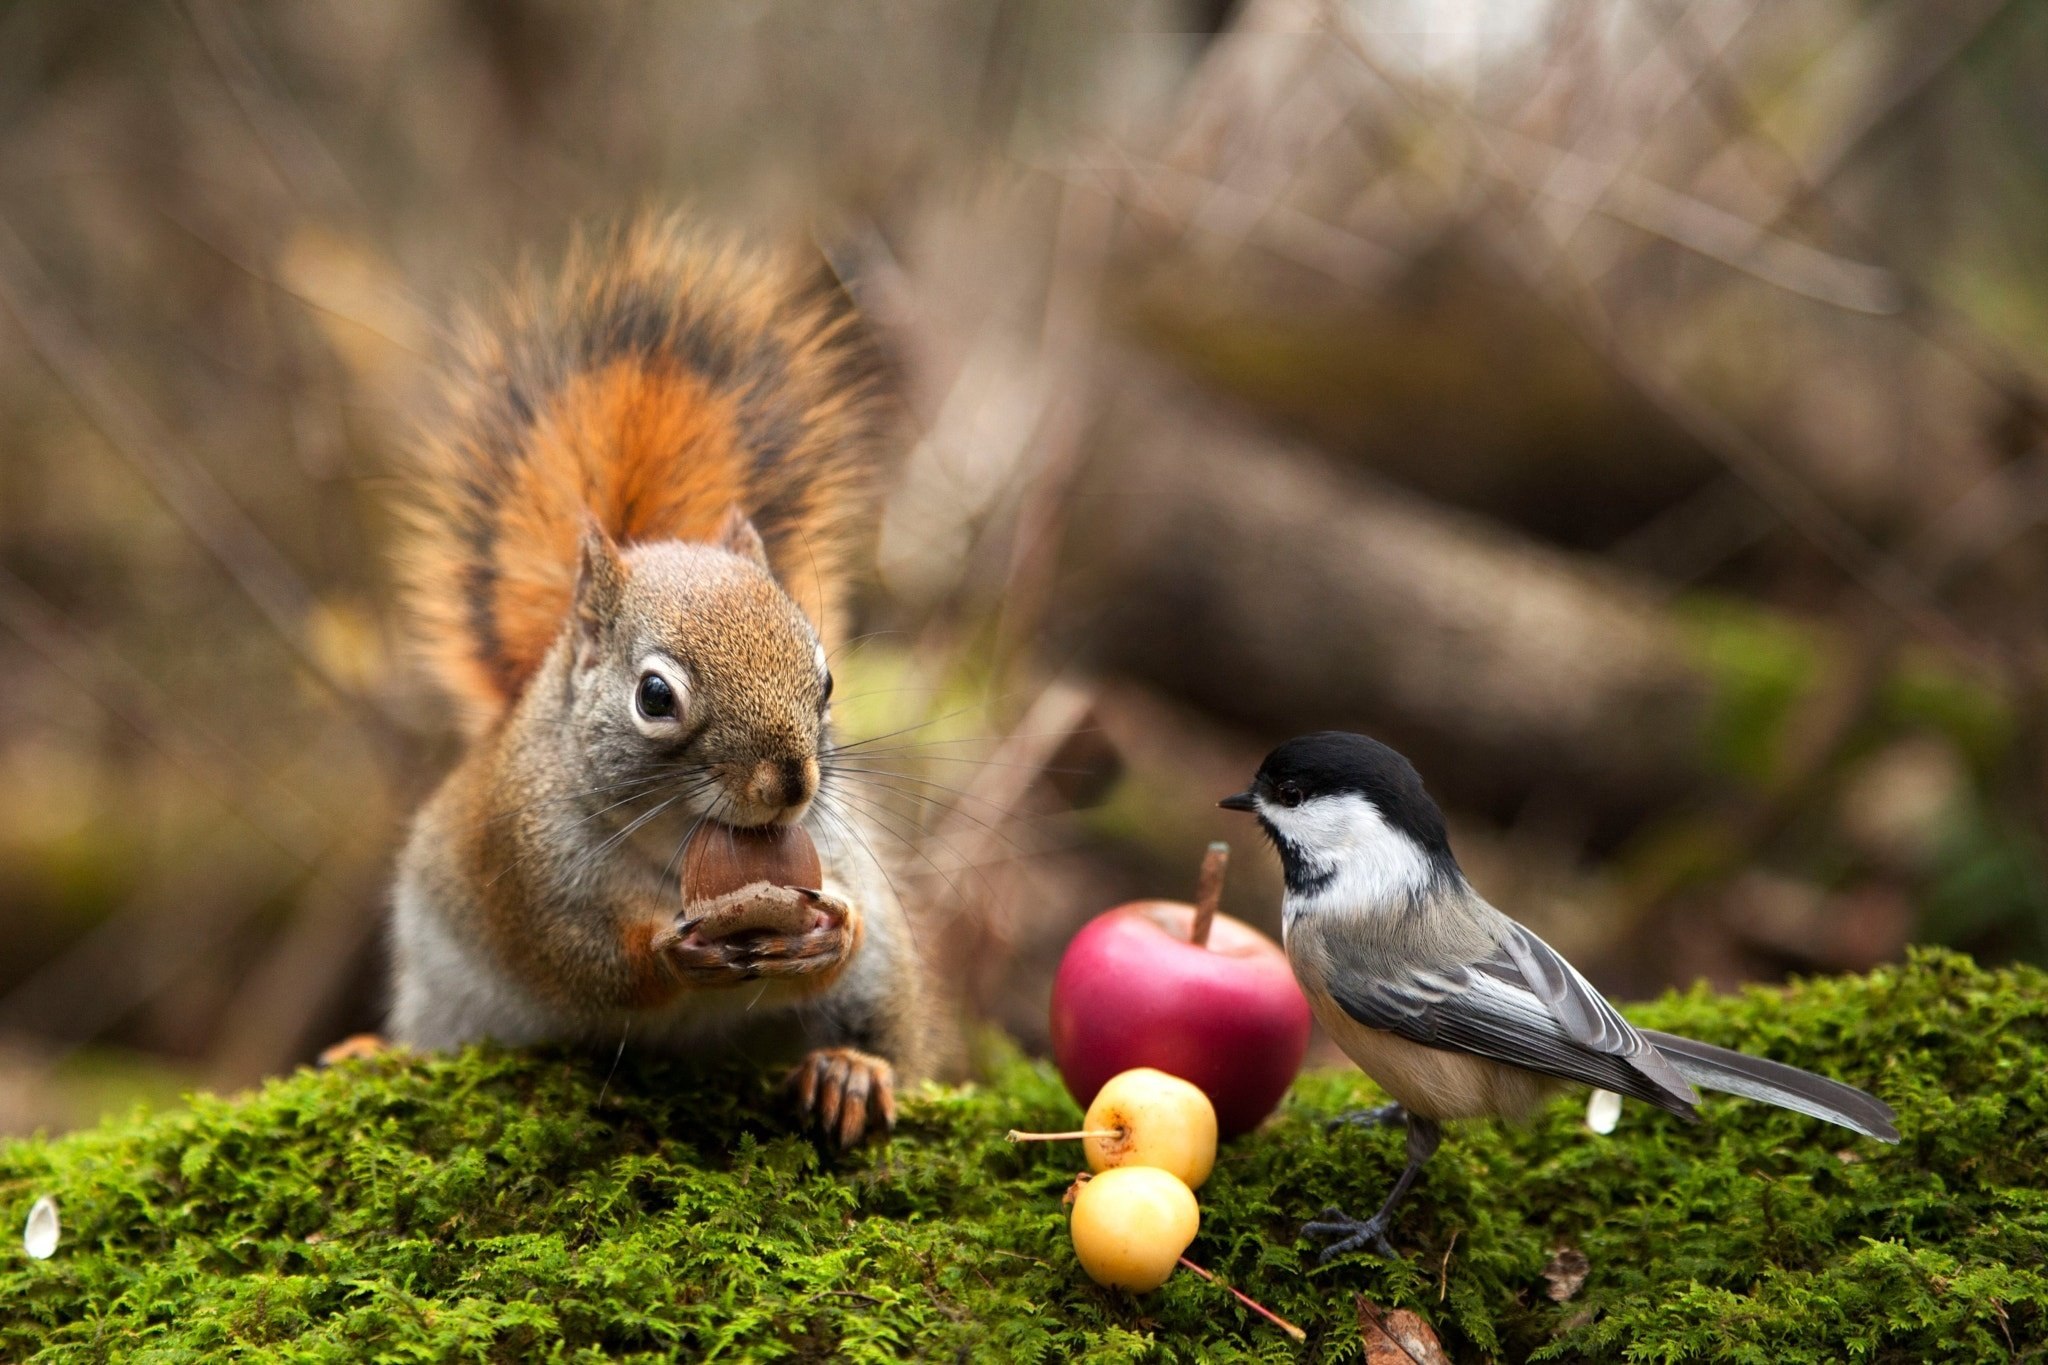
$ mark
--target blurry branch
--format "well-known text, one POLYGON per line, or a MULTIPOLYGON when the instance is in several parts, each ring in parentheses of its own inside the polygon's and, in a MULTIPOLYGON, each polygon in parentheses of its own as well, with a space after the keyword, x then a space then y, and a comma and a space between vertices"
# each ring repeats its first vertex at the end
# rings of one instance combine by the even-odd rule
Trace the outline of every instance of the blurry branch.
POLYGON ((2021 536, 2048 521, 2048 449, 2038 448, 2032 453, 1986 473, 1975 487, 1926 523, 1907 551, 1936 582, 1957 577, 2018 541, 2021 536))
MULTIPOLYGON (((1862 116, 1847 124, 1810 168, 1761 128, 1761 119, 1723 59, 1701 40, 1688 17, 1681 17, 1672 29, 1694 67, 1702 102, 1726 133, 1768 153, 1786 182, 1755 229, 1762 234, 1797 208, 1812 208, 1834 230, 1865 254, 1875 256, 1882 250, 1867 231, 1839 211, 1827 187, 1852 154, 1896 111, 1922 93, 2008 5, 2009 0, 1974 0, 1969 15, 1943 32, 1944 41, 1913 48, 1918 55, 1866 105, 1862 116)), ((1894 271, 1888 272, 1900 294, 1899 309, 1919 336, 1950 355, 2006 399, 2034 411, 2048 410, 2048 394, 2039 378, 1997 347, 1935 294, 1894 271)))
POLYGON ((925 896, 919 919, 927 961, 947 1007, 957 1011, 995 1012, 1030 1038, 1041 1035, 1044 1013, 997 987, 1019 968, 1028 973, 1049 951, 1055 955, 1073 928, 1076 910, 1088 904, 1087 894, 1049 889, 1065 849, 1045 837, 1040 818, 1066 811, 1077 799, 1077 786, 1098 792, 1114 780, 1120 766, 1115 747, 1098 726, 1094 686, 1059 677, 1045 685, 988 759, 975 761, 973 778, 931 825, 924 844, 960 873, 973 872, 968 896, 948 872, 933 866, 955 891, 949 902, 925 896))
POLYGON ((1310 156, 1343 130, 1352 112, 1348 100, 1323 88, 1319 68, 1309 61, 1313 54, 1305 49, 1286 70, 1288 78, 1270 87, 1265 98, 1252 107, 1242 126, 1231 130, 1230 136, 1250 145, 1274 150, 1237 168, 1237 176, 1214 176, 1187 220, 1194 231, 1206 238, 1219 259, 1235 253, 1298 182, 1310 156))
POLYGON ((51 300, 47 281, 11 225, 0 217, 0 299, 34 349, 79 406, 84 416, 146 481, 193 537, 211 554, 308 671, 348 706, 390 766, 400 763, 403 746, 394 725, 374 704, 333 673, 308 640, 306 623, 319 604, 318 597, 261 529, 239 508, 203 464, 182 448, 115 376, 110 365, 67 310, 51 300))
POLYGON ((1756 544, 1781 523, 1776 513, 1742 480, 1725 469, 1693 493, 1663 509, 1605 550, 1608 559, 1623 570, 1643 573, 1675 593, 1702 578, 1742 550, 1756 544))
POLYGON ((1868 91, 1855 112, 1838 123, 1830 140, 1808 160, 1800 180, 1765 221, 1770 225, 1800 206, 1806 197, 1835 178, 1877 133, 1903 114, 1971 46, 1988 25, 2008 8, 2011 0, 1952 0, 1939 5, 1899 4, 1878 8, 1864 23, 1857 37, 1893 52, 1907 54, 1887 82, 1868 91), (1932 32, 1899 32, 1910 24, 1932 32))
POLYGON ((1029 473, 1010 531, 1007 569, 1003 575, 997 631, 998 661, 1024 659, 1036 646, 1056 575, 1058 551, 1079 460, 1080 444, 1093 394, 1093 375, 1086 360, 1097 351, 1098 306, 1117 215, 1114 201, 1096 189, 1068 184, 1063 188, 1054 245, 1055 262, 1046 295, 1037 350, 1053 373, 1041 392, 1047 396, 1031 439, 1032 452, 1021 468, 1029 473))
MULTIPOLYGON (((1922 334, 1939 307, 1884 263, 1852 260, 1793 239, 1775 227, 1805 179, 1793 167, 1792 186, 1764 196, 1764 217, 1736 213, 1631 171, 1646 148, 1608 142, 1598 160, 1481 120, 1472 104, 1388 67, 1355 30, 1353 13, 1340 5, 1265 1, 1242 11, 1250 34, 1306 17, 1372 77, 1376 87, 1412 112, 1415 127, 1450 130, 1453 155, 1407 157, 1408 178, 1430 177, 1438 193, 1425 207, 1394 207, 1395 225, 1477 218, 1481 240, 1504 244, 1503 258, 1546 305, 1571 326, 1601 364, 1662 419, 1721 462, 1863 591, 1924 637, 1968 659, 2007 672, 2011 660, 1957 621, 1916 566, 1888 553, 1822 494, 1802 465, 1696 394, 1659 351, 1656 337, 1620 330, 1601 291, 1611 277, 1571 250, 1570 236, 1586 212, 1622 221, 1796 295, 1867 313, 1899 313, 1922 334), (1563 204, 1566 213, 1516 212, 1518 206, 1563 204)), ((1233 193, 1252 194, 1249 185, 1289 185, 1302 171, 1296 146, 1247 146, 1267 120, 1260 101, 1296 107, 1277 80, 1328 88, 1328 74, 1301 70, 1302 43, 1273 52, 1238 43, 1213 51, 1169 142, 1179 166, 1147 171, 1138 192, 1124 192, 1139 217, 1160 204, 1174 225, 1194 234, 1203 200, 1178 180, 1229 177, 1250 164, 1233 193), (1289 168, 1259 170, 1258 153, 1289 168)), ((1261 245, 1339 280, 1368 282, 1388 272, 1385 247, 1337 224, 1311 239, 1287 218, 1302 211, 1286 202, 1239 216, 1258 226, 1261 245)), ((1671 29, 1677 68, 1639 96, 1668 108, 1689 91, 1725 113, 1735 99, 1715 43, 1697 32, 1690 15, 1671 29)), ((1394 173, 1376 160, 1363 167, 1328 163, 1303 198, 1320 204, 1373 193, 1398 206, 1403 194, 1375 189, 1394 173)), ((2027 410, 2039 411, 2016 367, 1962 354, 1957 359, 2027 410)), ((1393 128, 1370 94, 1353 90, 1349 105, 1366 127, 1393 128)), ((1914 91, 1935 78, 1941 64, 1916 58, 1909 65, 1914 91)), ((1327 360, 1330 366, 1376 363, 1377 354, 1362 348, 1327 360)), ((1753 144, 1764 137, 1745 116, 1727 142, 1753 144)), ((1951 60, 1968 44, 1945 28, 1938 47, 1951 60)), ((1963 328, 1964 341, 1943 349, 1983 352, 1984 343, 1963 328)), ((1197 349, 1209 344, 1197 318, 1185 339, 1197 349)), ((1271 343, 1264 332, 1247 339, 1224 336, 1221 345, 1271 343)), ((1887 10, 1886 32, 1913 19, 1887 10)), ((1886 101, 1910 97, 1904 85, 1887 88, 1886 101)), ((1304 333, 1307 346, 1344 346, 1304 333)), ((1789 154, 1774 146, 1774 159, 1791 165, 1789 154)))
MULTIPOLYGON (((1590 287, 1574 273, 1567 273, 1568 290, 1545 289, 1543 267, 1564 263, 1554 242, 1546 260, 1538 262, 1531 253, 1514 258, 1531 285, 1553 297, 1615 373, 1752 486, 1794 527, 1872 596, 1922 634, 1947 649, 2003 673, 2005 661, 1952 618, 1922 580, 1879 549, 1755 437, 1690 392, 1667 368, 1648 358, 1648 349, 1615 334, 1590 287)), ((1462 127, 1498 179, 1512 186, 1520 182, 1494 137, 1459 102, 1439 97, 1388 70, 1351 28, 1347 11, 1332 6, 1324 9, 1326 23, 1343 48, 1390 90, 1424 116, 1447 116, 1462 127)))
MULTIPOLYGON (((412 360, 431 361, 430 353, 419 339, 433 332, 429 314, 422 305, 380 274, 366 286, 362 280, 346 280, 332 259, 307 260, 307 256, 347 258, 338 244, 323 252, 318 246, 308 251, 303 233, 282 258, 283 274, 262 267, 169 210, 162 210, 165 219, 192 241, 253 282, 276 291, 314 314, 316 321, 337 322, 357 329, 412 360)), ((328 325, 321 330, 333 341, 336 329, 328 325)), ((337 244, 339 240, 321 234, 317 240, 337 244)), ((349 366, 361 377, 362 365, 349 366)), ((364 268, 356 273, 367 277, 371 272, 364 268)))
POLYGON ((330 225, 345 220, 361 223, 367 218, 362 202, 341 167, 295 102, 262 69, 255 49, 240 29, 245 17, 242 9, 222 6, 214 0, 186 0, 182 7, 213 71, 237 107, 282 186, 311 215, 330 225))
POLYGON ((325 845, 324 817, 273 776, 179 714, 180 708, 145 674, 127 664, 102 643, 88 639, 9 571, 0 567, 0 621, 57 672, 163 754, 177 770, 301 865, 311 865, 325 845), (220 773, 237 773, 247 785, 220 781, 220 773))
POLYGON ((1903 286, 1888 269, 1846 259, 1762 229, 1752 221, 1632 173, 1589 162, 1571 152, 1534 142, 1508 129, 1498 129, 1504 169, 1522 189, 1625 223, 1789 292, 1852 311, 1880 315, 1896 314, 1904 307, 1903 286), (1597 185, 1595 193, 1579 193, 1579 187, 1597 185))
MULTIPOLYGON (((1071 167, 1061 172, 1070 179, 1102 185, 1139 221, 1171 223, 1176 231, 1191 235, 1198 251, 1218 254, 1218 244, 1205 240, 1194 208, 1202 199, 1248 194, 1230 184, 1166 162, 1148 160, 1129 150, 1119 150, 1119 167, 1071 167)), ((1257 222, 1259 240, 1298 263, 1349 287, 1360 288, 1385 281, 1410 260, 1408 256, 1372 239, 1286 204, 1267 205, 1257 222)))
POLYGON ((979 867, 1000 855, 997 845, 1006 841, 1004 826, 1024 811, 1027 797, 1077 738, 1091 731, 1094 703, 1093 690, 1065 678, 1047 684, 988 760, 980 764, 973 780, 933 828, 933 842, 967 867, 979 867))
MULTIPOLYGON (((1575 172, 1568 196, 1550 202, 1551 231, 1556 240, 1568 244, 1616 178, 1635 169, 1653 145, 1653 130, 1665 123, 1694 94, 1698 76, 1661 59, 1682 18, 1691 13, 1654 8, 1647 17, 1662 21, 1635 67, 1605 90, 1607 101, 1603 117, 1589 119, 1569 149, 1569 156, 1583 164, 1583 175, 1575 172)), ((1739 37, 1767 0, 1744 0, 1741 9, 1720 15, 1715 44, 1694 31, 1700 45, 1718 51, 1739 37)), ((1581 82, 1565 62, 1555 62, 1551 81, 1570 85, 1574 96, 1582 93, 1581 82)), ((1529 108, 1543 103, 1547 92, 1543 89, 1523 103, 1525 117, 1514 119, 1515 124, 1542 122, 1525 118, 1529 108)))
POLYGON ((1582 326, 1611 367, 1678 426, 1715 453, 1793 526, 1874 598, 1931 641, 2002 676, 2007 663, 1999 653, 1962 626, 1938 601, 1926 581, 1880 550, 1756 438, 1708 404, 1692 396, 1675 377, 1642 357, 1643 348, 1630 345, 1592 317, 1583 317, 1582 326))

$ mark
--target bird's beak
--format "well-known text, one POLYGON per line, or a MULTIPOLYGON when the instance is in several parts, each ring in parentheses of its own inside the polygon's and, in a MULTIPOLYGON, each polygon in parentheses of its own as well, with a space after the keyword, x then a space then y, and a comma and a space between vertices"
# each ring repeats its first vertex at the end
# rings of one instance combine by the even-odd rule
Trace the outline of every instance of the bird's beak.
POLYGON ((1256 800, 1252 792, 1248 790, 1224 798, 1217 803, 1220 808, 1236 811, 1253 812, 1257 810, 1256 800))

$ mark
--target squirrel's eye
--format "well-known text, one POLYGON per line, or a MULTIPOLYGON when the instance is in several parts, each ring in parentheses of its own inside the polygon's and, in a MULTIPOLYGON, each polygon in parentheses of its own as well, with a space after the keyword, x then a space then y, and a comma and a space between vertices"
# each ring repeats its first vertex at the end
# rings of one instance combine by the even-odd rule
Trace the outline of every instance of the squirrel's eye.
POLYGON ((1291 782, 1281 783, 1277 790, 1276 796, 1280 804, 1288 808, 1298 807, 1304 799, 1304 794, 1299 786, 1291 782))
POLYGON ((674 692, 669 683, 659 674, 651 672, 643 675, 638 685, 636 696, 637 705, 641 715, 652 720, 677 717, 677 704, 674 692))
POLYGON ((820 700, 821 706, 830 701, 834 690, 834 677, 828 670, 824 675, 820 700))

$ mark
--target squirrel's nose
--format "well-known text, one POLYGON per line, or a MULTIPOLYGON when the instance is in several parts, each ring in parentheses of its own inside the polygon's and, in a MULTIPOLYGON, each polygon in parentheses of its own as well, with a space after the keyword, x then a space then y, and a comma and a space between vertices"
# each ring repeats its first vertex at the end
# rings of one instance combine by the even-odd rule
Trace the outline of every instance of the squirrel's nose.
POLYGON ((791 757, 778 760, 762 759, 755 764, 745 784, 744 794, 748 800, 761 807, 785 810, 804 806, 815 792, 818 776, 816 759, 791 757))

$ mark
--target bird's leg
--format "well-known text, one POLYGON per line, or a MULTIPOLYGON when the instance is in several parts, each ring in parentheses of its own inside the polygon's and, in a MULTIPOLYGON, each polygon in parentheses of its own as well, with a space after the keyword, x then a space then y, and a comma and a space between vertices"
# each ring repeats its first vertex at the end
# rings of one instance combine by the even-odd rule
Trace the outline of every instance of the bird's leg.
POLYGON ((1326 1129, 1333 1129, 1344 1126, 1376 1127, 1391 1126, 1406 1119, 1406 1112, 1398 1102, 1391 1102, 1374 1107, 1345 1111, 1326 1120, 1326 1129))
POLYGON ((1407 1112, 1407 1163, 1379 1210, 1369 1219, 1357 1221, 1333 1206, 1301 1228, 1303 1236, 1334 1236, 1338 1239, 1322 1247, 1317 1262, 1323 1265, 1339 1254, 1368 1247, 1390 1260, 1398 1256, 1387 1235, 1393 1212, 1421 1172, 1422 1168, 1442 1140, 1439 1123, 1407 1112))

